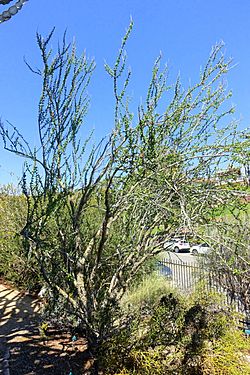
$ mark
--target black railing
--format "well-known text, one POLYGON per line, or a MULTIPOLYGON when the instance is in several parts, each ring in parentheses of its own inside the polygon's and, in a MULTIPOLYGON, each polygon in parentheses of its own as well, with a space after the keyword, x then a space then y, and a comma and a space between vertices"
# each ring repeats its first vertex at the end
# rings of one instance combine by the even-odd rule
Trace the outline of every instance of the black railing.
POLYGON ((223 298, 226 305, 233 306, 237 311, 242 313, 249 319, 250 306, 246 306, 242 301, 239 295, 224 286, 223 280, 223 276, 208 270, 205 264, 203 265, 192 262, 188 263, 181 261, 174 261, 167 259, 163 259, 157 262, 157 266, 158 274, 167 278, 169 283, 173 286, 186 293, 194 291, 197 288, 202 288, 210 292, 214 291, 220 293, 223 298))
POLYGON ((164 259, 159 261, 158 260, 157 268, 160 275, 168 277, 170 284, 184 291, 192 291, 195 287, 200 278, 201 267, 194 263, 187 263, 180 261, 175 261, 164 259))

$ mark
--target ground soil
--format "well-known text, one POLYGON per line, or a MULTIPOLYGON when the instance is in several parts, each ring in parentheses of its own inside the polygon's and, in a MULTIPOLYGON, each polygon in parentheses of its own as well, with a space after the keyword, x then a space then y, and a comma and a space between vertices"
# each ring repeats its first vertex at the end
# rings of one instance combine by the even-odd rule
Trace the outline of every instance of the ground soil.
POLYGON ((72 341, 72 337, 70 333, 61 331, 52 327, 48 329, 46 337, 42 336, 39 330, 41 323, 39 311, 41 304, 40 300, 25 294, 0 281, 0 374, 5 375, 79 375, 84 373, 83 366, 86 356, 86 343, 84 339, 76 338, 76 341, 72 341))

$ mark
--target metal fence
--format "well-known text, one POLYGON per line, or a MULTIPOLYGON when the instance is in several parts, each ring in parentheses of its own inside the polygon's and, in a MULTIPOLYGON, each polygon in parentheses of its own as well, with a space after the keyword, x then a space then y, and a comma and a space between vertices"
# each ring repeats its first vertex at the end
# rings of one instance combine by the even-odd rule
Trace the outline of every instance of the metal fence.
POLYGON ((170 284, 184 291, 190 291, 194 290, 195 286, 196 286, 200 276, 199 276, 201 268, 194 263, 186 263, 179 261, 173 261, 164 259, 158 262, 158 272, 159 274, 168 278, 170 284))
POLYGON ((223 286, 223 275, 219 275, 214 272, 209 271, 205 265, 194 263, 186 263, 182 261, 174 261, 167 259, 163 259, 158 262, 157 267, 159 275, 161 275, 167 278, 170 285, 177 288, 185 293, 191 292, 198 288, 204 289, 210 292, 214 291, 220 293, 226 305, 232 306, 239 312, 243 313, 249 321, 250 306, 243 305, 239 296, 224 287, 223 286))

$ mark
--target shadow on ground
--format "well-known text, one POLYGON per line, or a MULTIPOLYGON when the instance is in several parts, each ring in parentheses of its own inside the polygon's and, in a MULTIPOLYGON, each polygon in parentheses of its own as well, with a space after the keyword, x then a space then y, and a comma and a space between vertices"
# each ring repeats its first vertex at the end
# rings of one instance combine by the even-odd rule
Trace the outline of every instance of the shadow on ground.
POLYGON ((86 344, 83 339, 79 339, 75 342, 71 342, 71 336, 68 332, 51 331, 49 336, 45 338, 40 337, 38 326, 40 322, 39 315, 39 301, 23 294, 4 285, 0 284, 0 374, 3 373, 1 366, 4 357, 9 357, 9 369, 11 375, 69 375, 71 370, 74 375, 83 374, 82 365, 85 359, 86 344))

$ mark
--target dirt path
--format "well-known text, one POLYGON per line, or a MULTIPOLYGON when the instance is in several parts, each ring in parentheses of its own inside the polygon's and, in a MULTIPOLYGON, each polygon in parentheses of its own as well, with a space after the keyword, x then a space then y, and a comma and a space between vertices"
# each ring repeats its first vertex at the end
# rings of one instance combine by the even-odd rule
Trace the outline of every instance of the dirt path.
POLYGON ((51 375, 55 374, 60 375, 69 375, 72 369, 74 375, 82 374, 79 363, 83 364, 83 356, 85 347, 85 342, 79 339, 76 343, 72 343, 70 335, 62 332, 53 332, 49 338, 44 341, 39 334, 39 301, 9 287, 0 283, 0 375, 51 375))

